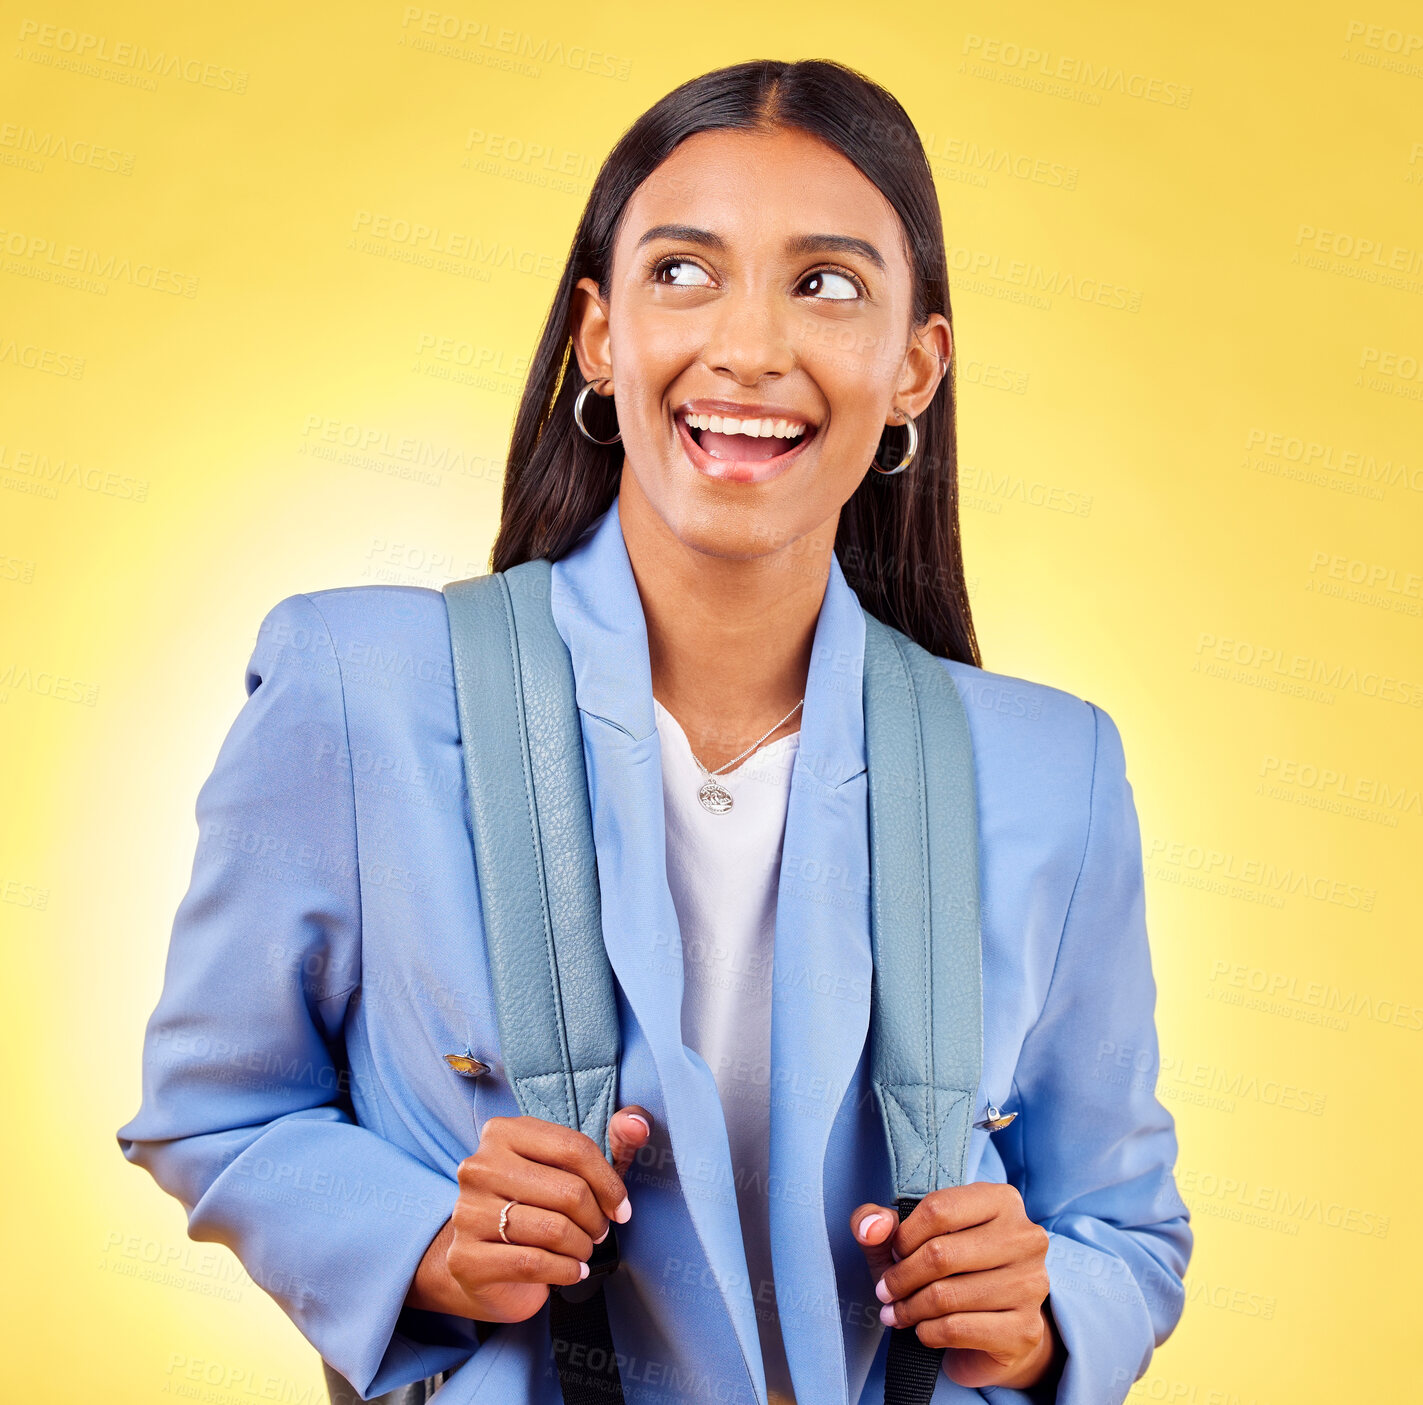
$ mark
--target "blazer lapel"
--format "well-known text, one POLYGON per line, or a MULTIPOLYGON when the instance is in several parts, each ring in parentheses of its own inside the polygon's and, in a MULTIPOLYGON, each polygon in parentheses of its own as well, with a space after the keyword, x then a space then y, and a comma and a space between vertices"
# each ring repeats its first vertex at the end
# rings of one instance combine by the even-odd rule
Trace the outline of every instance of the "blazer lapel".
MULTIPOLYGON (((778 892, 773 980, 770 1217, 779 1316, 798 1399, 848 1402, 842 1322, 825 1210, 824 1163, 832 1126, 860 1059, 868 1032, 872 975, 862 678, 865 623, 859 602, 834 558, 817 625, 790 794, 778 892)), ((715 1080, 703 1061, 682 1044, 683 969, 680 931, 668 884, 660 744, 654 714, 644 612, 626 551, 616 502, 553 571, 554 621, 570 648, 584 740, 601 894, 604 939, 614 971, 652 1051, 665 1098, 668 1133, 688 1208, 730 1314, 757 1396, 767 1399, 753 1302, 749 1289, 725 1125, 715 1080)))
POLYGON ((834 557, 816 632, 786 825, 776 919, 772 1036, 771 1172, 773 1261, 781 1326, 797 1399, 846 1404, 848 1395, 842 1314, 829 1234, 849 1234, 848 1225, 827 1226, 824 1167, 831 1130, 864 1048, 869 1022, 873 964, 870 938, 867 793, 862 690, 864 619, 860 604, 834 557))
POLYGON ((604 941, 614 972, 651 1051, 663 1093, 668 1136, 685 1202, 737 1337, 756 1399, 765 1402, 766 1392, 753 1299, 747 1277, 727 1135, 715 1078, 704 1062, 682 1043, 681 1012, 684 978, 680 930, 667 878, 665 820, 660 743, 655 723, 645 619, 622 534, 616 501, 576 547, 552 567, 552 603, 555 622, 570 650, 583 735, 600 890, 604 941))

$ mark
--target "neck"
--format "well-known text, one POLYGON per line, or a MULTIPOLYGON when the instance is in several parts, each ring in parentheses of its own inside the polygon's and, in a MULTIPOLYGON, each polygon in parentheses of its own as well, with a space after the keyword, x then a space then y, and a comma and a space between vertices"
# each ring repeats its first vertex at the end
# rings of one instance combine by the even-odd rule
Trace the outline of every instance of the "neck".
MULTIPOLYGON (((815 631, 828 580, 836 523, 779 550, 749 558, 720 557, 688 545, 673 533, 625 468, 621 479, 619 518, 646 621, 654 697, 679 721, 696 756, 712 771, 736 756, 793 708, 804 697, 815 631)), ((765 738, 768 743, 800 728, 799 709, 765 738)))

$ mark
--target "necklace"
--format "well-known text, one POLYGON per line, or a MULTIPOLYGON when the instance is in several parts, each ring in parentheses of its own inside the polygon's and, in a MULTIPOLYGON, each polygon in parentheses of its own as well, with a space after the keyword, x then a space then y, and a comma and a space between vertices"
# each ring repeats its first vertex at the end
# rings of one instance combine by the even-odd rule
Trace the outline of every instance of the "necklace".
POLYGON ((741 753, 714 771, 709 771, 693 752, 693 758, 705 778, 698 792, 698 798, 703 807, 713 814, 724 814, 733 807, 733 796, 716 778, 752 753, 773 733, 794 715, 804 702, 803 697, 790 711, 755 742, 741 753))

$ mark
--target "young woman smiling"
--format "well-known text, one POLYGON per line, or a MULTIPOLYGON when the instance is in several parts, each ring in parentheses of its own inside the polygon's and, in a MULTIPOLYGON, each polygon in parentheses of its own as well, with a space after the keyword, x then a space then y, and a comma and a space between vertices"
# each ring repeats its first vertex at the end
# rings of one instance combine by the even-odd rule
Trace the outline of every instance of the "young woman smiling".
POLYGON ((385 755, 396 773, 459 777, 461 746, 450 681, 449 623, 438 591, 368 586, 289 597, 268 614, 248 674, 249 700, 198 803, 204 835, 148 1038, 144 1105, 119 1142, 189 1208, 194 1237, 226 1241, 323 1354, 334 1390, 444 1401, 558 1401, 546 1306, 551 1285, 576 1284, 613 1221, 622 1259, 605 1292, 624 1390, 646 1401, 883 1401, 890 1326, 944 1351, 933 1400, 1120 1402, 1179 1318, 1193 1234, 1174 1182, 1175 1124, 1154 1095, 1157 1046, 1137 822, 1118 731, 1103 709, 1051 687, 982 670, 967 601, 958 532, 951 311, 939 207, 918 135, 889 93, 836 63, 734 65, 683 84, 636 121, 599 172, 535 357, 513 433, 494 569, 542 557, 553 563, 553 614, 572 658, 622 1045, 610 1164, 589 1137, 519 1113, 502 1067, 463 807, 362 781, 352 756, 385 755), (937 656, 966 705, 976 770, 984 1071, 964 1184, 930 1193, 901 1223, 867 1070, 871 986, 862 608, 937 656), (330 859, 274 878, 269 866, 235 862, 222 836, 250 832, 330 859), (355 687, 352 641, 441 666, 399 672, 385 689, 355 687), (472 1085, 460 1082, 441 1055, 462 1048, 492 1067, 472 1085), (265 1077, 232 1076, 233 1051, 265 1077))

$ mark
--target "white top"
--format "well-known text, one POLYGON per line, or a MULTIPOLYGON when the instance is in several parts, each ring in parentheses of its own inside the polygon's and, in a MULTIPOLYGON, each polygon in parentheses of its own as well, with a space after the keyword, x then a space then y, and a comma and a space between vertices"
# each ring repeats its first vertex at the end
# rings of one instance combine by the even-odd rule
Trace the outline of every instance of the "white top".
POLYGON ((799 732, 778 738, 717 779, 733 797, 732 810, 720 815, 705 810, 697 796, 704 777, 677 720, 654 698, 662 754, 669 884, 681 931, 685 976, 682 1016, 683 1043, 701 1055, 716 1079, 725 1118, 744 1244, 771 1403, 795 1402, 779 1324, 771 1259, 768 1198, 770 1118, 771 999, 777 890, 792 771, 799 742, 799 732))

